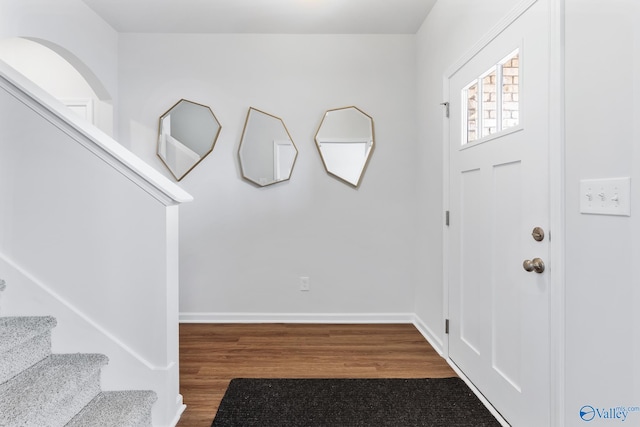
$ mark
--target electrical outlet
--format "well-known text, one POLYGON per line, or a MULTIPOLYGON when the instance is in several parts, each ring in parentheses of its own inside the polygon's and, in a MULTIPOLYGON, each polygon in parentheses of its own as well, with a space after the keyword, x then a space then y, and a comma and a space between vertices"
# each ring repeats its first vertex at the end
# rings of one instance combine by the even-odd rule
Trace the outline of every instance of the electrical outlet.
POLYGON ((300 291, 310 291, 310 281, 309 277, 305 276, 301 276, 299 279, 300 291))
POLYGON ((623 216, 630 216, 630 178, 618 178, 591 180, 580 180, 580 212, 584 214, 616 215, 623 216))

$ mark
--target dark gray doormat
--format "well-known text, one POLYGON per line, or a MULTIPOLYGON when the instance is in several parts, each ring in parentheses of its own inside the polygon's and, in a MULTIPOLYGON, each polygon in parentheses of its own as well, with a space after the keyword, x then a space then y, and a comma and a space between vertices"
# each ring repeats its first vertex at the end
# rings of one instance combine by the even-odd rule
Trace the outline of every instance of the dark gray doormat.
POLYGON ((410 427, 417 426, 440 427, 500 427, 498 422, 460 378, 444 378, 440 379, 233 379, 222 400, 211 427, 366 427, 410 427))

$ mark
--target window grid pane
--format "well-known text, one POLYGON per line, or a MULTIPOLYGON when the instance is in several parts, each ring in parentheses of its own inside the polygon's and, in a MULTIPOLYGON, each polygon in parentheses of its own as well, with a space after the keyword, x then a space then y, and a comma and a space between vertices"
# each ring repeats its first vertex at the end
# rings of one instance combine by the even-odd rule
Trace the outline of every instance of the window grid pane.
POLYGON ((466 144, 519 125, 520 121, 520 88, 519 49, 515 52, 473 81, 462 91, 464 105, 463 110, 466 116, 464 120, 465 129, 462 143, 466 144))
POLYGON ((485 76, 482 80, 482 89, 483 93, 482 102, 482 137, 484 137, 495 133, 498 131, 497 112, 497 72, 494 70, 493 72, 485 76))
POLYGON ((503 77, 502 96, 503 100, 502 105, 502 129, 506 129, 517 126, 519 122, 519 54, 517 51, 510 59, 503 63, 502 67, 503 77))
POLYGON ((467 131, 466 143, 472 142, 478 139, 478 82, 467 88, 466 93, 467 117, 467 123, 466 127, 467 131))

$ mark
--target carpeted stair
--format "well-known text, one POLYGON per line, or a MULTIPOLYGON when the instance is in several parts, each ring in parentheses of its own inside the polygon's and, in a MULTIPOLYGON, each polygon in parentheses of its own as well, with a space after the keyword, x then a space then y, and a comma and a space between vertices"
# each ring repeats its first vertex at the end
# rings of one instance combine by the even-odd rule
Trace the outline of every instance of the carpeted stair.
POLYGON ((0 427, 136 427, 151 426, 151 409, 157 397, 154 391, 100 391, 100 368, 108 363, 108 358, 100 354, 51 354, 51 329, 57 325, 54 317, 0 317, 0 427))

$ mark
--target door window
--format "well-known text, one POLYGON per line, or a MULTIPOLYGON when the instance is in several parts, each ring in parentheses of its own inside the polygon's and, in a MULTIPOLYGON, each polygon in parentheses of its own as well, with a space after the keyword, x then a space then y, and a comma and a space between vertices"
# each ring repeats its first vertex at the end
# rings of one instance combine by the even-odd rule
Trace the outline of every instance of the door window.
POLYGON ((463 107, 464 118, 463 145, 480 140, 499 133, 505 130, 516 127, 520 124, 520 108, 519 104, 520 88, 520 53, 518 49, 465 86, 462 91, 463 107))

